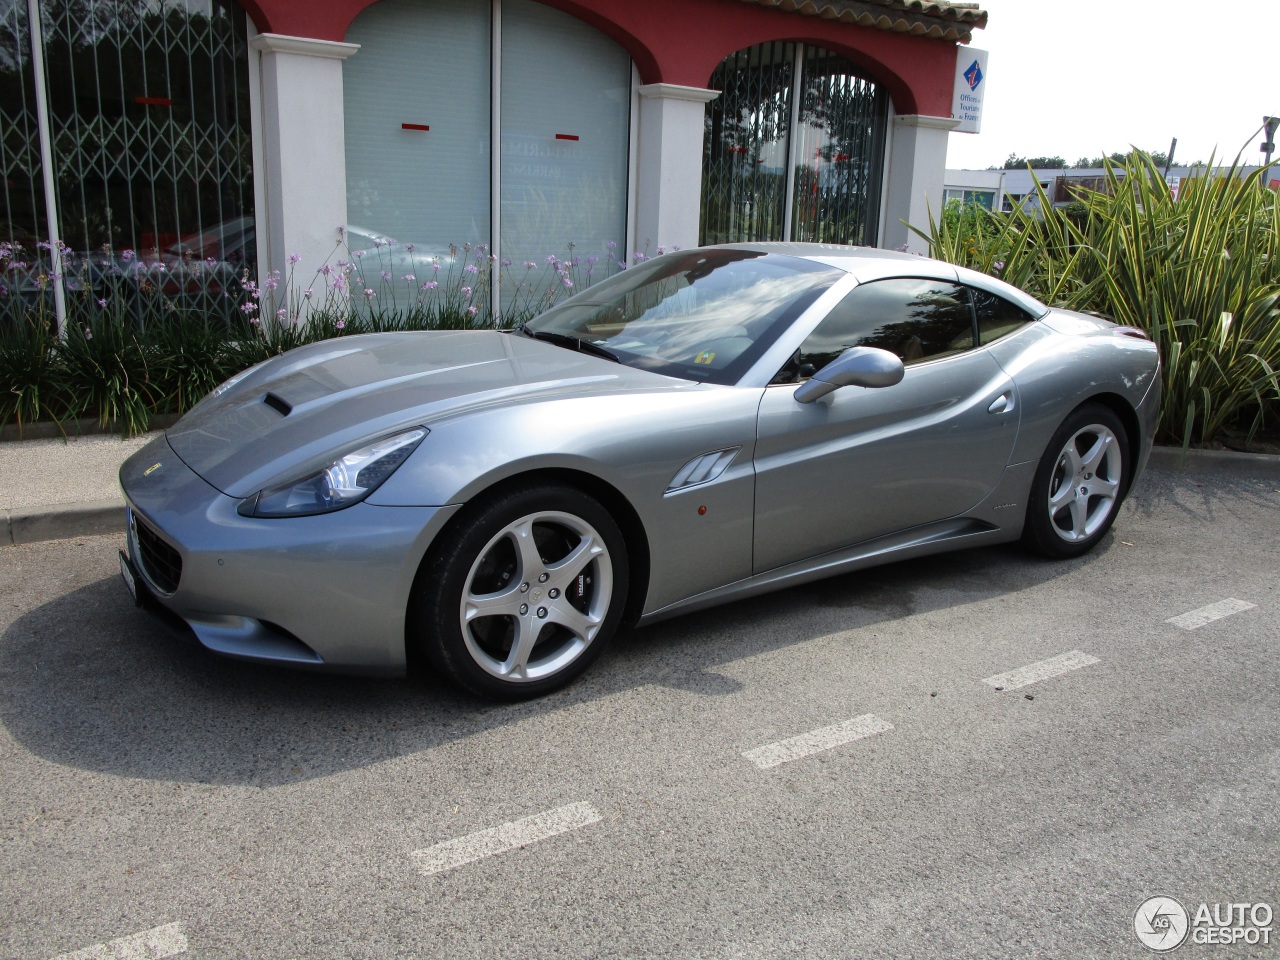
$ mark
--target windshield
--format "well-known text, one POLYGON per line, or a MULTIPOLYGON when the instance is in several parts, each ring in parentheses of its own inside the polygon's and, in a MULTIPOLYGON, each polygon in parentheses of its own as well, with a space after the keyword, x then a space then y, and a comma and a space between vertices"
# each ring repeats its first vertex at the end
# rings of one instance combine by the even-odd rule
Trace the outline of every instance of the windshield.
POLYGON ((734 249, 699 249, 663 255, 600 283, 526 324, 527 331, 571 337, 608 350, 625 364, 680 378, 723 384, 735 383, 804 309, 843 274, 835 268, 784 255, 734 249))

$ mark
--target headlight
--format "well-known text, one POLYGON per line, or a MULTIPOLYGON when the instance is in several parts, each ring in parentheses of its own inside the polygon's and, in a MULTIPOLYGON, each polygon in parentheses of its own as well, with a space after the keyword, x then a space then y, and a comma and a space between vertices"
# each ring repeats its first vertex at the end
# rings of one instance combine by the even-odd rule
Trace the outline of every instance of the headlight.
POLYGON ((384 438, 348 453, 304 477, 261 491, 240 504, 238 511, 243 516, 276 518, 313 515, 338 510, 358 502, 368 496, 403 463, 427 434, 427 429, 419 427, 384 438))

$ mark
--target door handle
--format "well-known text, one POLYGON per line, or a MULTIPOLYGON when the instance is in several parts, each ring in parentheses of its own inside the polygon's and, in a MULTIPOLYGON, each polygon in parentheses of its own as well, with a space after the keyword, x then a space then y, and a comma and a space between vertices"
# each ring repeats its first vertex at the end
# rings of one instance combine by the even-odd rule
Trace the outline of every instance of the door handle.
POLYGON ((1005 392, 995 399, 988 408, 988 412, 992 414, 998 414, 1012 412, 1015 407, 1013 396, 1011 392, 1005 392))

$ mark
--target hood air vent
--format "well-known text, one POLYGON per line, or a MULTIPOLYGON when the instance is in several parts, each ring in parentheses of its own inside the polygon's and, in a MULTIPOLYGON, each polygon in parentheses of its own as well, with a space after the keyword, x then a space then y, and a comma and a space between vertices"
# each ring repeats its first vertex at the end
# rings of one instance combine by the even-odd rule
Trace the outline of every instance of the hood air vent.
POLYGON ((288 416, 293 409, 292 405, 274 393, 268 392, 264 397, 264 402, 277 411, 283 416, 288 416))

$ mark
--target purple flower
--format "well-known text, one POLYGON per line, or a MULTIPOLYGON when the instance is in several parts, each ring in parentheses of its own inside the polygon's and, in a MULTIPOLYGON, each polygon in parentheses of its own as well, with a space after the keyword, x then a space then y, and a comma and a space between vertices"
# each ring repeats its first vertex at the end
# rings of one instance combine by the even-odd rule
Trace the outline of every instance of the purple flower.
POLYGON ((83 327, 83 333, 86 340, 92 340, 93 338, 92 332, 88 326, 83 327))
POLYGON ((390 273, 384 270, 385 271, 381 271, 381 277, 383 281, 389 281, 392 279, 390 273))
POLYGON ((365 251, 361 250, 358 250, 353 253, 353 258, 359 259, 364 256, 365 251))
POLYGON ((411 253, 415 251, 416 248, 414 243, 408 243, 405 248, 407 252, 411 253))
POLYGON ((506 267, 512 265, 512 260, 509 258, 504 258, 502 261, 502 266, 506 267))
POLYGON ((525 261, 524 265, 527 270, 535 269, 536 263, 529 261, 525 261))
POLYGON ((624 261, 618 261, 618 268, 621 270, 627 270, 627 263, 624 261))
POLYGON ((995 261, 992 265, 993 269, 998 270, 996 271, 1002 270, 1005 266, 1005 261, 995 261))
POLYGON ((287 309, 283 308, 276 311, 276 315, 279 320, 284 320, 287 315, 287 309))
POLYGON ((407 282, 411 283, 416 282, 416 276, 413 274, 407 274, 402 278, 407 282))
POLYGON ((589 256, 586 261, 589 267, 594 266, 598 262, 599 258, 594 256, 589 256))
POLYGON ((546 263, 554 265, 558 263, 558 258, 554 255, 549 255, 546 259, 546 263))
POLYGON ((562 284, 565 289, 569 289, 574 286, 573 281, 566 276, 562 276, 562 284))
POLYGON ((109 301, 105 298, 98 299, 98 305, 101 307, 106 307, 109 301))
POLYGON ((472 274, 473 275, 478 273, 478 268, 474 265, 468 264, 464 269, 464 273, 472 274))
POLYGON ((665 247, 660 244, 657 248, 657 254, 662 255, 666 253, 665 247))
POLYGON ((369 288, 364 289, 364 295, 367 300, 371 299, 375 296, 375 292, 369 288))
POLYGON ((465 297, 470 297, 472 294, 472 288, 468 286, 464 286, 460 288, 460 293, 465 297))
POLYGON ((438 285, 437 281, 432 280, 422 284, 421 287, 422 290, 431 290, 436 289, 438 285))
POLYGON ((252 302, 247 302, 240 308, 243 313, 247 315, 253 314, 257 309, 257 304, 252 302))
POLYGON ((329 276, 332 271, 332 269, 329 264, 325 263, 322 267, 320 272, 325 276, 329 276))
POLYGON ((617 245, 615 241, 608 241, 606 245, 607 249, 611 250, 616 249, 617 245))
POLYGON ((335 328, 339 330, 345 329, 346 324, 344 320, 340 319, 335 322, 335 328))
POLYGON ((311 288, 307 288, 303 293, 304 299, 310 301, 313 297, 313 291, 311 288))
POLYGON ((474 306, 470 306, 467 311, 472 316, 476 315, 478 311, 478 308, 474 306))
POLYGON ((292 265, 300 262, 301 258, 300 254, 296 253, 293 253, 288 256, 288 263, 292 265))

